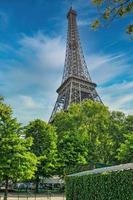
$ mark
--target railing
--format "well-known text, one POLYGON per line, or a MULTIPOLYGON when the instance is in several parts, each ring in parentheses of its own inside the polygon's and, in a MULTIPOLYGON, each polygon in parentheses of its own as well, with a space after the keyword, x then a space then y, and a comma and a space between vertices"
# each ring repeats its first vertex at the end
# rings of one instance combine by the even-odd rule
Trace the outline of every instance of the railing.
MULTIPOLYGON (((8 196, 8 198, 6 199, 11 200, 65 200, 65 196, 63 192, 63 194, 56 194, 52 193, 49 191, 48 190, 45 194, 41 194, 27 193, 21 194, 23 193, 9 193, 8 196)), ((4 194, 1 193, 0 196, 0 200, 4 200, 4 194)))

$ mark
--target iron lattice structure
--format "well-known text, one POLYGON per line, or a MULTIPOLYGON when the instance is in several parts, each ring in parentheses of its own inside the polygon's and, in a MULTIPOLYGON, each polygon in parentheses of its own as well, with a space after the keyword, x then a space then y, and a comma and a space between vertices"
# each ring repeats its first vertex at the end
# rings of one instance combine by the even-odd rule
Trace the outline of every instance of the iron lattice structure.
POLYGON ((96 84, 92 82, 90 75, 88 71, 87 66, 85 60, 80 42, 79 32, 78 31, 76 19, 77 13, 71 7, 70 9, 67 16, 68 20, 68 26, 67 41, 66 52, 65 63, 62 81, 61 86, 57 89, 58 97, 56 102, 51 116, 49 121, 51 122, 53 119, 55 114, 61 110, 67 110, 70 104, 73 103, 78 103, 82 101, 82 100, 89 99, 97 101, 102 102, 95 88, 96 88, 96 84))

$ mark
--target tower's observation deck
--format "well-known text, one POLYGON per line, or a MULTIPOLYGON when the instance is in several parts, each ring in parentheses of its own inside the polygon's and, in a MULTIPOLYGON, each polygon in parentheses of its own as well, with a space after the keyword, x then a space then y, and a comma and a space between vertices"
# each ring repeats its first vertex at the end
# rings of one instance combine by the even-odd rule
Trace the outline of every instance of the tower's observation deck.
POLYGON ((76 19, 77 14, 76 11, 71 8, 70 9, 67 15, 68 23, 67 44, 66 49, 66 53, 64 69, 63 75, 62 82, 61 86, 57 89, 58 97, 56 102, 51 116, 50 121, 52 121, 54 116, 58 111, 63 110, 67 110, 68 106, 72 103, 78 103, 83 100, 85 99, 89 99, 94 100, 101 102, 101 100, 95 88, 96 84, 92 82, 90 75, 88 71, 86 63, 84 57, 80 42, 79 32, 78 31, 76 19))

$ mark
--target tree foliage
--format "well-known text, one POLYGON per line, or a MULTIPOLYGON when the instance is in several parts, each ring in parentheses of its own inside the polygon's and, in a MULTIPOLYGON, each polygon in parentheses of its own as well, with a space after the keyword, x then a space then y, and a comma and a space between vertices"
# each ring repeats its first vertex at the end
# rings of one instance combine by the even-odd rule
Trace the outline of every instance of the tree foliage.
POLYGON ((118 160, 119 160, 123 163, 129 162, 133 162, 133 115, 132 117, 131 115, 127 117, 126 120, 125 131, 124 140, 120 145, 119 149, 118 150, 118 157, 117 155, 118 160))
MULTIPOLYGON (((133 115, 127 116, 121 112, 111 112, 107 107, 100 103, 89 100, 83 101, 79 104, 72 104, 66 112, 62 111, 56 115, 52 124, 48 124, 43 121, 38 119, 31 122, 24 128, 12 116, 12 108, 4 103, 4 99, 0 96, 0 178, 6 182, 6 188, 8 189, 8 180, 18 181, 32 178, 34 175, 36 182, 36 191, 38 191, 38 184, 41 177, 47 177, 52 176, 55 172, 60 175, 64 176, 73 172, 84 169, 81 167, 88 166, 84 170, 95 168, 97 164, 112 165, 125 162, 133 162, 133 115)), ((7 190, 6 190, 5 199, 7 198, 7 190)))
POLYGON ((124 143, 124 135, 127 131, 126 124, 127 124, 126 122, 126 118, 125 114, 121 112, 114 111, 110 113, 110 130, 109 130, 111 137, 113 141, 113 148, 111 160, 111 164, 115 164, 119 163, 119 160, 117 158, 117 152, 118 154, 117 150, 120 146, 123 141, 124 143))
POLYGON ((25 139, 23 133, 21 126, 17 121, 17 120, 12 117, 12 109, 4 103, 2 97, 0 100, 0 176, 3 181, 5 181, 5 188, 6 186, 5 195, 5 200, 7 199, 8 181, 10 180, 15 181, 26 180, 32 178, 35 172, 36 168, 37 161, 36 157, 33 153, 29 152, 29 148, 32 144, 32 139, 30 138, 25 139))
POLYGON ((119 149, 118 150, 118 159, 123 163, 133 162, 133 132, 131 132, 131 133, 125 136, 125 141, 121 144, 119 149))
POLYGON ((92 168, 97 162, 104 163, 108 164, 110 160, 112 154, 113 146, 113 142, 112 138, 109 133, 109 125, 110 114, 107 108, 103 105, 97 102, 89 101, 85 101, 80 104, 74 104, 70 106, 68 112, 62 112, 57 115, 54 120, 54 127, 55 125, 57 130, 58 136, 58 150, 60 159, 64 168, 64 169, 68 169, 74 166, 81 164, 88 164, 92 168))
POLYGON ((52 175, 54 170, 55 170, 55 166, 57 151, 56 146, 57 138, 55 129, 49 124, 48 124, 41 120, 37 119, 29 123, 29 124, 26 128, 26 136, 28 137, 32 137, 33 139, 33 143, 31 147, 31 152, 32 152, 37 156, 38 162, 36 176, 35 174, 36 180, 36 190, 38 193, 38 184, 41 176, 42 177, 48 177, 52 175))
MULTIPOLYGON (((107 27, 111 22, 117 18, 123 18, 125 16, 133 13, 133 0, 112 0, 114 1, 108 0, 92 0, 93 4, 97 7, 97 11, 98 11, 99 18, 97 19, 92 23, 92 27, 95 29, 100 26, 104 26, 107 27)), ((131 37, 133 40, 133 24, 128 24, 127 27, 126 31, 131 37)))
POLYGON ((65 171, 65 173, 69 173, 77 169, 79 165, 88 165, 88 168, 96 167, 98 163, 106 165, 112 165, 117 164, 121 162, 118 158, 118 150, 121 146, 121 144, 125 142, 125 136, 129 134, 133 129, 133 116, 128 116, 126 117, 124 113, 120 112, 115 112, 117 111, 110 112, 107 107, 100 103, 89 100, 85 100, 79 104, 74 104, 70 106, 67 112, 63 111, 57 114, 54 120, 53 124, 56 128, 58 136, 58 140, 57 145, 59 154, 59 158, 61 162, 61 172, 65 171))

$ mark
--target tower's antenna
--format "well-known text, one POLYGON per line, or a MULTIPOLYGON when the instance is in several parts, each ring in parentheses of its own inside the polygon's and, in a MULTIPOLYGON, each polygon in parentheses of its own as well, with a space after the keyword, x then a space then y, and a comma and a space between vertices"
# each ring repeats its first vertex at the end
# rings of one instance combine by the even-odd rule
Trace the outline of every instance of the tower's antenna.
POLYGON ((70 6, 72 9, 73 5, 73 0, 70 0, 70 6))
POLYGON ((66 0, 66 3, 69 4, 72 9, 73 6, 73 2, 75 1, 71 0, 66 0))
POLYGON ((71 8, 73 5, 73 0, 71 0, 71 8))

